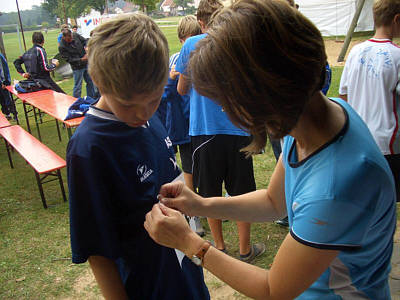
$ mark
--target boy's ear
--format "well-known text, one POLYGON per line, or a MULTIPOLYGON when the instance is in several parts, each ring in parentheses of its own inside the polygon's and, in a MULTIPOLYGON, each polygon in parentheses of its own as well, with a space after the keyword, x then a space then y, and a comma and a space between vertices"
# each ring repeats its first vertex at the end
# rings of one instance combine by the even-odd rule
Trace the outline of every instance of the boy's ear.
POLYGON ((396 24, 400 24, 400 12, 398 15, 397 13, 394 17, 393 22, 396 24))
POLYGON ((393 37, 400 37, 400 14, 396 14, 393 19, 392 27, 393 32, 391 33, 393 33, 393 37))

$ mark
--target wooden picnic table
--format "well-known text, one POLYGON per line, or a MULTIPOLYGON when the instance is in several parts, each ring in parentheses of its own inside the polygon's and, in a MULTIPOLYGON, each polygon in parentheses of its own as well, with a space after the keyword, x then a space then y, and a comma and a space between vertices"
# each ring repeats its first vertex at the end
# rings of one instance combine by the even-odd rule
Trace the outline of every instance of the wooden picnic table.
POLYGON ((7 86, 7 89, 14 95, 22 100, 27 127, 28 131, 31 132, 28 113, 32 111, 34 116, 39 138, 41 141, 41 137, 36 109, 45 113, 55 118, 59 139, 61 142, 61 136, 58 121, 63 123, 67 129, 69 139, 72 135, 71 128, 77 127, 82 121, 84 117, 75 118, 67 121, 64 120, 67 115, 69 107, 76 101, 76 98, 68 95, 56 92, 52 90, 44 90, 28 93, 18 93, 13 86, 7 86), (32 109, 27 108, 28 104, 32 109))

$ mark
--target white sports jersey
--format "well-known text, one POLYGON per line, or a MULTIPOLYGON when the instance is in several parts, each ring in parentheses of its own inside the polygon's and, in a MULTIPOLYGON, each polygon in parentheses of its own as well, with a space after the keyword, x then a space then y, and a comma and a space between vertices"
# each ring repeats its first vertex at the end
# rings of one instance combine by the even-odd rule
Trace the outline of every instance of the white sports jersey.
POLYGON ((384 155, 400 153, 400 138, 399 123, 400 103, 399 99, 400 91, 399 79, 400 67, 400 48, 388 39, 371 39, 353 47, 348 57, 340 82, 339 94, 343 95, 347 95, 349 103, 361 117, 367 125, 380 149, 384 155))

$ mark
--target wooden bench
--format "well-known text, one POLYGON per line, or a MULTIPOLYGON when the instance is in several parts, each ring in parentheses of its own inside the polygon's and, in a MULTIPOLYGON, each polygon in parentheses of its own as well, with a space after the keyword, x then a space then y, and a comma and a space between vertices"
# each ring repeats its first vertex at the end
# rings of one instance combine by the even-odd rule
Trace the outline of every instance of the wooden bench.
POLYGON ((67 129, 68 137, 71 138, 72 134, 72 129, 80 125, 84 117, 81 117, 68 120, 64 120, 68 113, 69 107, 77 100, 74 97, 61 93, 56 92, 52 90, 44 90, 28 93, 18 93, 13 86, 7 86, 6 89, 16 97, 22 100, 28 132, 31 133, 31 130, 29 120, 29 113, 33 112, 39 139, 41 142, 41 135, 38 120, 38 115, 41 119, 41 111, 55 118, 59 140, 61 141, 61 136, 58 122, 62 122, 67 129))
POLYGON ((11 124, 8 120, 1 111, 0 114, 0 128, 11 126, 11 124))
POLYGON ((10 146, 18 152, 34 170, 40 194, 44 208, 47 208, 47 206, 43 189, 43 184, 49 182, 53 181, 58 179, 60 186, 64 202, 66 201, 65 191, 61 174, 60 169, 66 166, 66 161, 59 156, 18 125, 13 125, 6 127, 0 128, 0 135, 4 138, 5 142, 10 165, 11 168, 14 168, 10 151, 10 146), (45 181, 46 177, 57 177, 49 180, 45 181))

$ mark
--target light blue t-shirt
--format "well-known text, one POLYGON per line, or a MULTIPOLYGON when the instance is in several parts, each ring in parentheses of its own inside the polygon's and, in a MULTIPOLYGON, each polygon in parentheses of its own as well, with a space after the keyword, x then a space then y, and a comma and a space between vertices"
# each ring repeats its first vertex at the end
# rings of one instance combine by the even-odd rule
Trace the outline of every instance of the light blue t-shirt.
POLYGON ((391 299, 388 281, 393 243, 393 236, 396 225, 395 192, 393 177, 389 167, 365 124, 347 103, 338 99, 333 99, 343 107, 347 117, 346 125, 336 137, 302 161, 297 160, 295 139, 289 136, 285 137, 283 149, 283 161, 285 169, 285 191, 291 236, 299 242, 312 247, 323 249, 340 250, 339 254, 333 261, 330 266, 298 299, 391 299))
MULTIPOLYGON (((249 134, 233 125, 227 116, 225 112, 222 111, 222 107, 210 99, 201 95, 192 87, 189 92, 190 98, 190 111, 189 134, 190 136, 222 134, 233 135, 248 136, 249 134)), ((186 40, 181 50, 176 66, 176 70, 184 75, 188 75, 187 70, 186 71, 189 61, 191 52, 195 50, 197 42, 205 37, 207 35, 204 34, 191 37, 186 40)))

